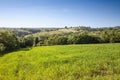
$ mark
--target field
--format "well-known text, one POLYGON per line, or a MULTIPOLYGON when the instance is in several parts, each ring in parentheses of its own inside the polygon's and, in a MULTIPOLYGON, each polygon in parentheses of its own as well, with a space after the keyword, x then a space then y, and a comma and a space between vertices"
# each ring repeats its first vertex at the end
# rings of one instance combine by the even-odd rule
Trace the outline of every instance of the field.
POLYGON ((120 80, 120 44, 118 43, 114 44, 92 44, 72 45, 68 45, 48 46, 44 46, 29 48, 22 49, 18 51, 12 52, 4 55, 0 57, 0 80, 120 80))

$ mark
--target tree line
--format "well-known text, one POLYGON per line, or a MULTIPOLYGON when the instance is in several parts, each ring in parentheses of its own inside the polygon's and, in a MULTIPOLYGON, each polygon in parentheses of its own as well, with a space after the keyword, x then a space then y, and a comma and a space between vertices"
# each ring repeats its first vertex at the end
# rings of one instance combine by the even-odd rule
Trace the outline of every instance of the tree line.
POLYGON ((16 50, 22 48, 37 46, 41 46, 54 45, 60 45, 77 44, 86 44, 103 43, 120 43, 120 29, 112 28, 113 29, 109 28, 110 29, 98 30, 94 31, 86 30, 81 32, 71 33, 58 34, 46 35, 35 35, 33 34, 25 36, 20 37, 16 36, 15 35, 14 33, 8 30, 0 30, 0 53, 8 52, 11 51, 16 50))

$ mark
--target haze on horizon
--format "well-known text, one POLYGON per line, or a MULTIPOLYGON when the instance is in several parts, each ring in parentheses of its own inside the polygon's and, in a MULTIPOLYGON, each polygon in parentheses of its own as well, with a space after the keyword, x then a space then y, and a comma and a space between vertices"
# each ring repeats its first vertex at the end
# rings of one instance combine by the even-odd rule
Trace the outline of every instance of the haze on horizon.
POLYGON ((14 28, 21 27, 55 27, 74 26, 79 26, 84 25, 82 26, 100 27, 119 26, 120 24, 120 0, 0 0, 0 27, 16 27, 14 28))

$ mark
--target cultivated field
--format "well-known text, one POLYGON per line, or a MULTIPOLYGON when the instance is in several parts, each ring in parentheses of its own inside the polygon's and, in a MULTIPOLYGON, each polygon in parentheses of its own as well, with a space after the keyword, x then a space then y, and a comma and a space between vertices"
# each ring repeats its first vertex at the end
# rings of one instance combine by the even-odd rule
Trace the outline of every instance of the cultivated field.
POLYGON ((91 44, 75 45, 71 45, 51 46, 44 46, 29 48, 22 49, 18 51, 12 52, 4 55, 0 57, 0 80, 120 80, 120 44, 118 43, 114 44, 91 44))

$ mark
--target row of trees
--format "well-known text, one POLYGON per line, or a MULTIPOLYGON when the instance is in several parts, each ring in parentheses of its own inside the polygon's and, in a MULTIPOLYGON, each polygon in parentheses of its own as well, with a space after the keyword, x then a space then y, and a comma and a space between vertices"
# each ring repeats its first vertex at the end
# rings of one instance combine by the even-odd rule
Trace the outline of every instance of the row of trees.
POLYGON ((21 37, 18 39, 20 44, 20 47, 26 47, 37 46, 52 45, 59 45, 74 44, 83 44, 98 43, 119 43, 120 41, 120 30, 116 30, 112 29, 114 30, 106 30, 92 33, 91 35, 90 32, 75 33, 63 34, 59 34, 47 35, 37 36, 31 35, 23 37, 21 37))
POLYGON ((45 35, 40 36, 28 35, 27 36, 19 37, 15 36, 12 32, 5 30, 0 30, 0 52, 8 51, 12 51, 16 49, 28 47, 37 46, 52 45, 59 45, 74 44, 83 44, 98 43, 119 43, 120 41, 120 29, 107 29, 107 30, 92 32, 87 31, 86 33, 86 31, 81 33, 82 32, 77 33, 61 34, 45 35))

